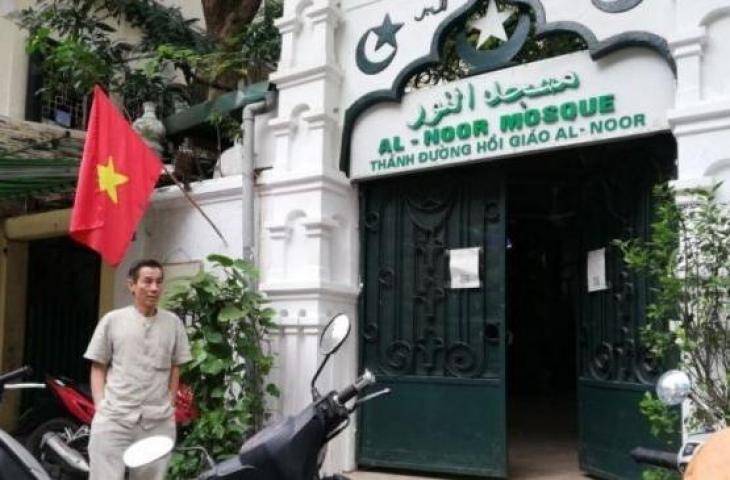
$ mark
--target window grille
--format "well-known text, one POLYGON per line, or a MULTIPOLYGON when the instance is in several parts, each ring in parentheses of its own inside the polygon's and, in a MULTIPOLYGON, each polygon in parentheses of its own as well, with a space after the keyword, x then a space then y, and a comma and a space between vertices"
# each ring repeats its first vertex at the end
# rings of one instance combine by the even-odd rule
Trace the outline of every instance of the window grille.
POLYGON ((67 91, 53 93, 49 95, 42 95, 39 99, 41 103, 41 121, 49 121, 66 128, 82 130, 86 128, 86 111, 87 97, 80 97, 74 92, 70 93, 67 91))
POLYGON ((29 121, 53 123, 66 128, 82 130, 86 129, 86 120, 88 112, 89 96, 81 95, 71 89, 55 92, 36 93, 45 86, 41 65, 42 60, 38 53, 30 56, 29 65, 26 104, 26 112, 25 119, 29 121))

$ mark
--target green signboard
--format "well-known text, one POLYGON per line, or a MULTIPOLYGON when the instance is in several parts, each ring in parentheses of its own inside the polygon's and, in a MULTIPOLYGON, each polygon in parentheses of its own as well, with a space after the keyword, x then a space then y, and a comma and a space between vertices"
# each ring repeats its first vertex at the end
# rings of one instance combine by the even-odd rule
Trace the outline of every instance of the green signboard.
POLYGON ((375 107, 358 122, 353 133, 352 177, 356 179, 439 167, 579 144, 640 135, 668 129, 666 113, 671 106, 673 92, 665 86, 673 83, 659 80, 671 74, 659 59, 649 56, 627 56, 621 61, 613 61, 607 66, 591 60, 587 53, 582 52, 468 79, 408 94, 400 105, 386 104, 375 107))

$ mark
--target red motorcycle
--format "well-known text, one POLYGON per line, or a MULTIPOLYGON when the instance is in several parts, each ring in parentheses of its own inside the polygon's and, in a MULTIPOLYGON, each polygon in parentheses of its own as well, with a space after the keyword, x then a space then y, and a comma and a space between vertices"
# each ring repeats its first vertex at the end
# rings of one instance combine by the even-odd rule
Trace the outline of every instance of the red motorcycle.
MULTIPOLYGON (((69 379, 47 375, 44 384, 27 384, 18 388, 46 388, 53 394, 55 405, 40 412, 31 410, 25 413, 19 422, 26 433, 24 442, 27 449, 35 456, 54 479, 68 479, 85 478, 88 471, 88 454, 87 449, 90 425, 95 413, 95 407, 88 387, 79 384, 69 379), (72 452, 81 453, 81 458, 72 452)), ((176 396, 175 420, 178 426, 185 426, 198 416, 198 411, 194 403, 194 394, 189 386, 180 384, 176 396)))

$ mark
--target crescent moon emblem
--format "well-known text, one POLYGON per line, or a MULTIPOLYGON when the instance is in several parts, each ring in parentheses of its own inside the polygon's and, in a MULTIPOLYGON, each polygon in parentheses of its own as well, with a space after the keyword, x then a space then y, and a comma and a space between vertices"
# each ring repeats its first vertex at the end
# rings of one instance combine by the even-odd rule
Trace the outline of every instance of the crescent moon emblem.
POLYGON ((366 42, 370 34, 374 32, 375 28, 371 28, 362 36, 358 43, 356 54, 356 62, 359 69, 364 73, 368 75, 374 75, 379 73, 389 66, 397 54, 397 47, 394 48, 392 53, 385 59, 379 62, 373 62, 368 59, 365 50, 366 42))

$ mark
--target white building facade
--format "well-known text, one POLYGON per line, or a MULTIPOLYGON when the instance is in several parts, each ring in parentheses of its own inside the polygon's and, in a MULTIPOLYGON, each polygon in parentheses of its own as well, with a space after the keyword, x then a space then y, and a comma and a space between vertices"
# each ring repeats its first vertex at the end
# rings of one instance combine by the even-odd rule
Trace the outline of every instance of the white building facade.
MULTIPOLYGON (((391 271, 368 272, 373 255, 384 256, 376 265, 388 264, 388 249, 374 244, 366 232, 376 223, 366 205, 388 181, 396 191, 412 192, 407 182, 458 183, 473 175, 484 175, 485 189, 497 188, 485 178, 502 175, 504 188, 520 200, 510 168, 527 161, 523 175, 540 177, 546 170, 529 166, 529 159, 554 155, 568 158, 615 157, 615 163, 640 161, 646 140, 681 189, 724 182, 721 199, 730 200, 730 67, 726 62, 730 32, 730 3, 726 0, 516 0, 488 7, 486 17, 472 14, 473 1, 285 0, 284 16, 277 22, 283 39, 279 69, 271 78, 279 93, 276 110, 257 122, 257 258, 262 275, 260 287, 271 299, 280 327, 274 338, 278 358, 276 377, 281 386, 278 413, 291 414, 309 402, 309 381, 318 363, 317 340, 322 327, 335 312, 346 312, 354 321, 353 336, 321 380, 323 390, 345 386, 362 368, 381 365, 384 382, 393 389, 388 406, 367 411, 330 448, 327 471, 348 471, 363 467, 506 476, 510 410, 518 401, 508 385, 521 383, 509 360, 517 308, 506 291, 515 288, 505 255, 490 257, 489 246, 468 240, 438 247, 454 256, 461 247, 479 247, 487 258, 467 260, 463 271, 477 275, 491 309, 480 313, 497 332, 484 331, 486 356, 504 360, 476 375, 453 373, 466 360, 448 360, 448 344, 431 351, 440 367, 417 365, 427 357, 414 330, 396 335, 412 370, 404 371, 375 357, 392 347, 367 338, 379 324, 371 322, 371 305, 398 303, 371 285, 399 284, 401 295, 406 296, 395 259, 391 271), (588 51, 509 68, 509 51, 497 59, 484 59, 472 51, 473 76, 425 90, 404 93, 413 74, 428 61, 437 61, 440 42, 466 29, 480 43, 492 35, 508 46, 532 21, 539 36, 571 31, 585 39, 588 51), (467 384, 480 375, 486 386, 476 401, 462 390, 444 389, 432 394, 409 385, 467 384), (443 424, 418 410, 448 411, 441 398, 482 433, 471 438, 457 417, 443 424), (447 445, 466 435, 478 448, 472 457, 465 454, 462 465, 447 445), (409 421, 435 422, 431 429, 409 431, 409 421), (444 425, 457 425, 451 436, 435 438, 444 425), (391 415, 380 423, 376 415, 391 415), (600 154, 593 146, 607 146, 600 154), (480 411, 498 412, 480 417, 480 411)), ((607 426, 589 419, 608 415, 606 422, 632 422, 637 410, 633 398, 612 396, 623 387, 643 392, 651 381, 638 370, 634 377, 611 365, 630 353, 626 338, 613 344, 602 343, 585 359, 577 347, 577 403, 571 412, 578 417, 581 468, 607 478, 636 475, 618 444, 640 438, 606 434, 607 426), (600 405, 623 403, 635 413, 624 415, 617 406, 610 415, 600 405), (581 384, 582 362, 597 376, 581 384)), ((196 260, 213 251, 236 255, 240 198, 236 181, 227 177, 193 187, 231 241, 227 247, 172 193, 158 193, 146 223, 147 238, 135 248, 171 263, 196 260), (184 231, 205 237, 191 239, 184 231)), ((519 233, 510 233, 510 211, 500 193, 486 209, 500 227, 483 235, 511 247, 519 233)), ((400 323, 429 315, 415 307, 393 315, 400 323)), ((575 255, 579 278, 587 267, 588 258, 582 250, 575 255)), ((442 255, 437 268, 453 274, 453 263, 442 255)), ((401 231, 388 240, 405 244, 414 239, 401 231)), ((561 176, 560 160, 552 160, 547 171, 561 176)), ((618 294, 610 279, 604 281, 607 294, 618 294)), ((452 280, 443 296, 459 295, 452 280)), ((579 333, 575 339, 580 344, 596 341, 579 333)), ((587 176, 601 177, 601 166, 587 176)), ((402 306, 414 301, 401 297, 402 306)))
MULTIPOLYGON (((507 476, 511 409, 527 396, 510 391, 510 385, 522 385, 511 352, 520 341, 515 321, 527 301, 509 297, 525 283, 510 274, 509 250, 518 251, 518 235, 530 237, 530 212, 507 206, 511 198, 539 204, 543 200, 518 188, 544 176, 559 177, 546 186, 556 202, 575 193, 570 208, 542 212, 551 221, 545 244, 569 245, 554 257, 556 278, 571 264, 576 311, 590 310, 600 295, 623 295, 606 272, 589 294, 581 279, 588 266, 588 250, 605 263, 610 237, 570 245, 571 234, 592 228, 582 224, 567 226, 557 217, 585 215, 583 189, 615 163, 642 162, 645 150, 656 156, 680 189, 723 183, 720 198, 730 202, 730 49, 730 0, 510 0, 488 7, 486 16, 473 13, 477 2, 464 0, 285 0, 283 18, 278 20, 283 47, 278 70, 271 78, 278 91, 277 109, 256 120, 256 253, 261 275, 260 289, 270 297, 280 329, 271 338, 278 356, 275 377, 282 393, 274 408, 282 415, 294 413, 310 401, 309 382, 319 362, 317 344, 321 329, 334 313, 345 312, 353 319, 353 335, 321 379, 321 390, 343 388, 365 367, 373 368, 394 391, 382 406, 365 411, 329 449, 326 471, 350 471, 362 467, 482 475, 507 476), (437 61, 440 44, 466 31, 473 32, 462 44, 474 75, 429 89, 405 93, 409 79, 427 63, 437 61), (509 67, 520 38, 532 25, 540 36, 569 31, 584 38, 589 50, 532 64, 509 67), (450 237, 439 227, 388 230, 383 222, 392 198, 408 199, 394 225, 416 210, 421 221, 438 212, 479 212, 486 223, 453 220, 465 233, 450 237), (469 207, 418 194, 475 191, 469 207), (490 35, 499 38, 497 57, 483 59, 478 48, 490 35), (586 177, 563 182, 560 175, 586 166, 586 177), (453 276, 459 271, 471 279, 477 283, 461 289, 453 276), (389 317, 378 305, 392 306, 397 326, 381 324, 389 317), (411 268, 411 286, 400 271, 411 268), (466 259, 460 266, 451 260, 462 253, 466 259), (438 250, 429 265, 426 249, 438 250), (481 340, 464 332, 477 327, 481 340), (382 219, 369 206, 380 204, 382 219), (429 340, 443 342, 436 347, 425 346, 429 340), (388 293, 395 284, 401 298, 388 293)), ((576 365, 564 367, 574 376, 570 413, 578 425, 574 441, 584 470, 606 478, 634 478, 626 454, 641 433, 624 438, 607 430, 627 430, 638 410, 631 396, 616 392, 645 392, 652 373, 625 335, 635 335, 634 323, 616 326, 604 318, 624 319, 618 305, 593 325, 625 337, 612 343, 594 339, 575 313, 571 325, 576 365), (626 369, 619 359, 633 355, 636 362, 626 369), (595 376, 581 381, 581 364, 595 376), (583 358, 580 348, 598 345, 583 358)), ((166 264, 194 268, 209 252, 240 256, 242 226, 241 177, 226 177, 193 185, 193 195, 224 233, 225 244, 175 190, 158 191, 128 257, 155 256, 166 264)), ((124 263, 116 272, 114 304, 127 304, 124 263)), ((20 109, 9 94, 2 98, 7 113, 20 109)), ((545 380, 548 386, 560 381, 561 374, 553 372, 545 380)), ((542 305, 556 316, 560 308, 544 300, 542 305)))
MULTIPOLYGON (((317 362, 315 346, 318 329, 335 311, 345 311, 358 321, 360 334, 366 319, 357 315, 358 293, 366 280, 360 261, 366 253, 359 234, 365 227, 358 215, 358 184, 351 181, 358 176, 365 182, 378 174, 409 175, 418 170, 418 152, 412 169, 405 159, 399 168, 374 171, 368 160, 387 160, 388 145, 380 158, 376 153, 377 143, 390 131, 396 137, 416 110, 415 93, 402 95, 407 72, 413 73, 413 64, 432 54, 432 39, 471 2, 288 0, 279 24, 283 47, 279 69, 272 79, 278 90, 278 112, 267 124, 274 142, 271 165, 257 180, 261 208, 260 261, 263 278, 261 288, 269 294, 280 316, 280 365, 283 412, 293 412, 308 401, 307 382, 317 362), (385 25, 385 14, 398 29, 394 34, 400 43, 364 52, 373 70, 387 63, 378 73, 364 72, 357 58, 358 42, 373 28, 385 25), (363 106, 362 99, 376 90, 397 101, 363 106), (420 24, 414 19, 428 8, 434 13, 420 24)), ((579 62, 593 63, 594 72, 586 75, 587 83, 599 83, 604 72, 613 84, 598 90, 615 94, 617 111, 628 103, 657 102, 647 108, 653 118, 628 135, 647 135, 649 130, 670 132, 676 143, 676 187, 708 186, 724 180, 721 197, 730 201, 730 88, 726 46, 730 33, 730 3, 724 0, 613 0, 533 0, 508 2, 535 15, 540 34, 562 29, 579 33, 586 40, 591 54, 581 54, 561 64, 560 58, 549 61, 556 71, 570 72, 579 62), (632 89, 640 95, 636 100, 620 100, 632 89)), ((327 382, 333 389, 347 383, 365 363, 361 340, 351 339, 350 349, 339 357, 327 382)), ((362 459, 356 443, 369 441, 355 433, 360 427, 357 422, 330 453, 331 469, 353 470, 362 459)), ((510 78, 523 85, 547 77, 537 67, 526 82, 504 70, 472 77, 491 84, 494 78, 510 78)), ((553 139, 533 148, 514 148, 509 157, 561 147, 553 139)), ((480 162, 477 151, 467 161, 480 162)), ((408 466, 385 460, 382 465, 408 466)), ((459 168, 466 163, 458 161, 448 168, 459 168)), ((576 138, 576 143, 595 141, 576 138)))

